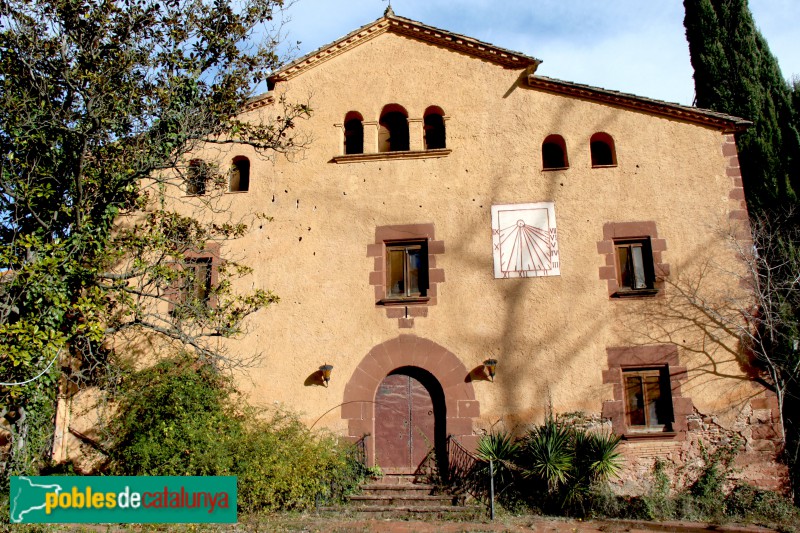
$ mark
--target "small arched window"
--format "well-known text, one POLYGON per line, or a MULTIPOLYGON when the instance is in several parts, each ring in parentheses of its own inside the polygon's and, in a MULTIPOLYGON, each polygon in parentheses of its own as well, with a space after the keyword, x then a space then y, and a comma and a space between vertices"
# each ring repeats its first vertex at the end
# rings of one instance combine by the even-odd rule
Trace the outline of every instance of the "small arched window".
POLYGON ((396 104, 391 104, 384 107, 379 122, 379 150, 382 152, 405 151, 409 151, 409 137, 408 114, 404 108, 396 104))
POLYGON ((360 154, 364 153, 364 137, 363 118, 361 114, 352 110, 345 116, 344 127, 344 154, 360 154))
POLYGON ((425 149, 429 150, 434 149, 442 149, 446 148, 446 141, 444 117, 444 113, 440 107, 432 106, 426 109, 424 116, 424 131, 425 149))
POLYGON ((190 161, 186 178, 186 195, 199 196, 206 194, 206 185, 209 175, 209 168, 207 163, 200 159, 195 159, 190 161))
POLYGON ((230 192, 244 192, 249 190, 250 170, 250 163, 249 159, 243 156, 238 156, 233 159, 232 163, 230 180, 230 184, 229 188, 230 192))
POLYGON ((614 166, 617 164, 614 141, 612 137, 608 134, 603 132, 593 134, 590 140, 591 162, 593 167, 614 166))
POLYGON ((565 141, 561 135, 554 134, 546 137, 542 145, 542 160, 544 169, 563 169, 569 166, 565 141))

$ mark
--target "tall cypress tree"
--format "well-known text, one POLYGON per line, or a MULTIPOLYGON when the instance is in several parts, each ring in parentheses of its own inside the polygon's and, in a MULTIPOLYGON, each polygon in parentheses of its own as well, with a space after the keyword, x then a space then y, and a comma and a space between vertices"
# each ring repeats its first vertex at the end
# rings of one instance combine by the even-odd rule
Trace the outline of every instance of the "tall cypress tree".
POLYGON ((684 22, 694 74, 697 106, 750 119, 755 124, 737 137, 742 173, 750 207, 754 213, 768 211, 777 206, 796 202, 800 187, 798 164, 800 157, 800 136, 792 107, 792 90, 782 75, 777 60, 770 51, 766 41, 755 25, 747 0, 684 0, 685 14, 684 22))

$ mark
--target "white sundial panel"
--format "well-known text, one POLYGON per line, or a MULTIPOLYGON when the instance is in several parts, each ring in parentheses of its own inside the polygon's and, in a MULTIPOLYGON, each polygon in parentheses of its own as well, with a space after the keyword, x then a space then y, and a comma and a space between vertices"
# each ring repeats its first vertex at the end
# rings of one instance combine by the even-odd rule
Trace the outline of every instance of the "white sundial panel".
POLYGON ((495 278, 506 278, 552 276, 560 275, 560 270, 554 202, 539 202, 524 204, 494 205, 491 209, 492 219, 492 235, 495 278))

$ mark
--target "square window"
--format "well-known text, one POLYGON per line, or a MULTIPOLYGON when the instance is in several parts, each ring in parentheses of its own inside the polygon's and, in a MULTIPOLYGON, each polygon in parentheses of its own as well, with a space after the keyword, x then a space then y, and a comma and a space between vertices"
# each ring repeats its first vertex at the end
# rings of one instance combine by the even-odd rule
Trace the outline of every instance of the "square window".
POLYGON ((614 241, 618 290, 615 296, 644 295, 652 295, 658 293, 654 286, 655 280, 653 255, 649 238, 614 241))
POLYGON ((414 241, 410 242, 386 243, 386 299, 402 300, 426 298, 428 289, 428 260, 427 241, 414 241))
POLYGON ((623 370, 625 397, 625 420, 627 428, 634 431, 672 431, 673 412, 668 367, 623 370))

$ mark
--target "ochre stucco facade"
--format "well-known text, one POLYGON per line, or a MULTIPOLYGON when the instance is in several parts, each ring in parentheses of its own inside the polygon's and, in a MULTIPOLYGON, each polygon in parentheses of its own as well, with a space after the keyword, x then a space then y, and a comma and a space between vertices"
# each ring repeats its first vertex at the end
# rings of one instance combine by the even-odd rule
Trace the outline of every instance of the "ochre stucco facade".
MULTIPOLYGON (((225 194, 217 206, 225 219, 240 220, 258 212, 274 218, 255 225, 247 236, 224 244, 221 252, 255 268, 240 287, 275 290, 282 302, 247 318, 248 335, 225 343, 232 353, 261 358, 238 382, 255 405, 283 404, 302 413, 305 421, 354 439, 367 435, 369 461, 381 463, 380 442, 375 437, 376 395, 384 378, 398 369, 424 384, 435 399, 437 435, 454 435, 466 446, 474 446, 479 436, 493 429, 522 430, 526 424, 541 422, 550 408, 557 414, 580 412, 600 426, 629 434, 624 444, 630 476, 656 455, 685 463, 701 435, 743 435, 749 464, 769 464, 779 450, 776 403, 761 389, 751 383, 731 356, 686 350, 702 336, 691 329, 669 342, 660 337, 664 324, 642 325, 647 313, 668 301, 672 283, 711 263, 705 286, 719 294, 743 290, 719 271, 743 272, 743 266, 723 234, 732 227, 746 241, 746 212, 733 135, 744 121, 708 112, 551 80, 534 74, 538 61, 389 15, 274 74, 270 94, 254 102, 242 117, 256 119, 278 112, 278 96, 309 103, 314 114, 296 128, 308 146, 290 155, 260 156, 247 148, 214 147, 196 155, 225 167, 238 155, 251 160, 249 191, 225 194), (560 274, 556 276, 495 278, 493 269, 492 206, 551 202, 555 210, 560 274), (425 242, 429 283, 428 298, 379 304, 386 294, 386 243, 425 242), (672 421, 662 428, 630 431, 624 382, 630 369, 656 370, 667 382, 672 421), (620 278, 617 246, 636 239, 647 242, 655 277, 652 290, 630 297, 614 297, 620 278), (410 151, 378 153, 381 112, 389 104, 401 105, 408 117, 410 151), (424 112, 433 105, 444 112, 446 149, 424 150, 424 112), (353 110, 363 116, 364 154, 344 156, 344 118, 353 110), (543 140, 553 134, 563 137, 569 168, 543 169, 543 140), (592 167, 589 138, 601 131, 614 140, 615 164, 592 167), (327 388, 313 377, 324 362, 334 366, 327 388), (482 364, 489 357, 499 361, 493 382, 482 364)), ((204 217, 201 200, 187 195, 179 201, 204 217)), ((751 481, 774 486, 781 480, 753 471, 751 481)), ((739 350, 733 338, 720 340, 724 347, 739 350)))

